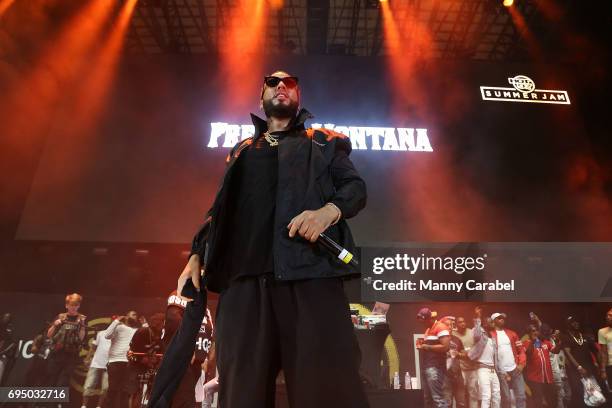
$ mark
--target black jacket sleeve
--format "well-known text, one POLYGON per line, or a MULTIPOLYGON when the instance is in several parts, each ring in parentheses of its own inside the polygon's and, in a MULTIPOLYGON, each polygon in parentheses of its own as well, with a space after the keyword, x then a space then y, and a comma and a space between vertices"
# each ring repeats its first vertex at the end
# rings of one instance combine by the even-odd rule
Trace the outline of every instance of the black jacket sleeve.
POLYGON ((349 158, 351 150, 351 141, 346 137, 338 137, 336 141, 335 151, 333 159, 331 163, 331 174, 334 186, 336 191, 331 201, 334 204, 342 211, 342 218, 348 219, 355 216, 361 210, 366 206, 367 196, 366 184, 357 171, 349 158))
POLYGON ((207 294, 205 290, 201 290, 196 293, 190 279, 185 286, 190 286, 194 294, 193 301, 187 304, 182 321, 176 333, 172 338, 168 347, 165 352, 156 376, 149 400, 148 408, 167 408, 172 406, 172 399, 184 375, 188 368, 195 349, 195 342, 206 310, 207 298, 207 294))
POLYGON ((203 224, 198 231, 194 237, 192 241, 191 252, 190 250, 189 258, 194 254, 198 254, 200 257, 200 259, 203 259, 205 250, 205 245, 206 239, 208 235, 210 227, 210 223, 212 219, 212 207, 207 213, 203 224))
MULTIPOLYGON (((190 253, 188 259, 194 254, 198 254, 202 260, 204 256, 206 239, 207 239, 210 228, 210 224, 212 220, 212 206, 207 212, 203 223, 195 235, 193 239, 190 253)), ((244 141, 240 141, 232 148, 230 152, 226 158, 226 165, 233 158, 236 152, 240 145, 244 144, 244 141)))
MULTIPOLYGON (((193 300, 187 304, 181 321, 164 354, 163 359, 157 373, 149 401, 148 408, 167 408, 172 406, 172 399, 189 365, 195 349, 195 341, 199 332, 202 321, 206 311, 207 299, 207 290, 196 290, 191 280, 187 280, 182 293, 193 300)), ((203 257, 212 219, 213 212, 211 208, 207 213, 203 225, 193 239, 192 244, 191 254, 198 254, 203 257)), ((226 164, 237 154, 237 149, 246 141, 241 141, 235 145, 227 157, 226 164)))
POLYGON ((145 328, 139 328, 134 334, 131 339, 129 348, 133 352, 140 352, 138 353, 146 352, 146 337, 148 333, 145 331, 149 330, 145 328))

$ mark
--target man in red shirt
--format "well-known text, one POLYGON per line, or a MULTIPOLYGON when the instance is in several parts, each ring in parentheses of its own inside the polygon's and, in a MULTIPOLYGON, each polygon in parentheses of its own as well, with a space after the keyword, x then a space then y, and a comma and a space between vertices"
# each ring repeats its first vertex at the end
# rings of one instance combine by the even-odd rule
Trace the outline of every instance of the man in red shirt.
POLYGON ((556 341, 556 346, 553 346, 552 342, 542 337, 539 328, 535 325, 530 325, 528 331, 529 338, 523 341, 523 345, 526 351, 527 364, 524 372, 526 380, 532 392, 532 396, 535 406, 541 406, 544 399, 549 407, 556 407, 557 399, 557 394, 552 369, 550 353, 559 354, 561 344, 560 341, 556 341))
POLYGON ((446 374, 446 355, 449 350, 450 340, 450 330, 448 326, 441 322, 435 319, 435 313, 428 308, 422 308, 417 315, 417 319, 422 325, 425 332, 423 341, 417 344, 421 361, 424 394, 426 407, 448 408, 448 402, 444 394, 444 386, 446 374))

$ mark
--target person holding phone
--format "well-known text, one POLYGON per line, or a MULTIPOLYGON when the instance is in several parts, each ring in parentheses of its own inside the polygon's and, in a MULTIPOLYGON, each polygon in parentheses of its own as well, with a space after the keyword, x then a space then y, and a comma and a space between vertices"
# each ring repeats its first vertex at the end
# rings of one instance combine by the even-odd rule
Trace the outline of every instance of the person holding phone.
POLYGON ((524 340, 523 344, 526 351, 526 358, 525 379, 531 390, 532 396, 535 406, 542 406, 544 400, 548 407, 555 407, 557 403, 557 391, 551 363, 551 354, 558 354, 561 349, 561 343, 559 342, 554 346, 550 340, 543 337, 537 324, 530 324, 528 327, 528 339, 524 340))

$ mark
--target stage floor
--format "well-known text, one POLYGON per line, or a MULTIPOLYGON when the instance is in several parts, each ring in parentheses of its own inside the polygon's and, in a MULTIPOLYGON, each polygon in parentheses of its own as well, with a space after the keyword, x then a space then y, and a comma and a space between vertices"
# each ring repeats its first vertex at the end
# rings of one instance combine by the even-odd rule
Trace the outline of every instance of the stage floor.
MULTIPOLYGON (((404 408, 408 406, 417 407, 423 406, 423 391, 419 389, 420 390, 371 390, 365 391, 370 404, 370 408, 404 408)), ((286 390, 285 386, 279 385, 277 386, 276 401, 276 408, 289 408, 286 390)))

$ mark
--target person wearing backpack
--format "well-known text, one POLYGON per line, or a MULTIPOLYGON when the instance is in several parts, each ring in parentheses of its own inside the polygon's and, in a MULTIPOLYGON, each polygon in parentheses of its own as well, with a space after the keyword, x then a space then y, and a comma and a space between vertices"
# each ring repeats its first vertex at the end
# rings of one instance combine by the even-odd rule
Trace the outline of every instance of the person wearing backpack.
POLYGON ((60 313, 56 318, 47 331, 47 336, 52 342, 51 352, 49 356, 47 382, 47 386, 65 387, 69 386, 70 378, 79 361, 79 354, 83 346, 86 333, 86 316, 82 314, 78 313, 82 300, 82 296, 76 293, 66 295, 65 301, 66 313, 60 313))

